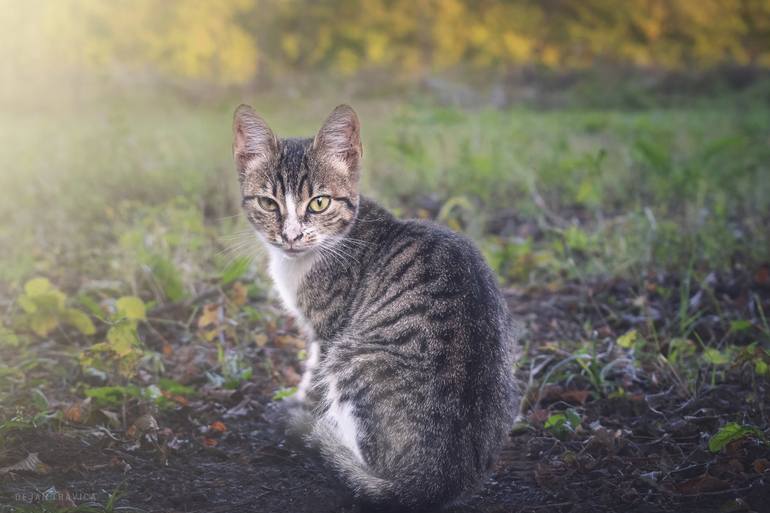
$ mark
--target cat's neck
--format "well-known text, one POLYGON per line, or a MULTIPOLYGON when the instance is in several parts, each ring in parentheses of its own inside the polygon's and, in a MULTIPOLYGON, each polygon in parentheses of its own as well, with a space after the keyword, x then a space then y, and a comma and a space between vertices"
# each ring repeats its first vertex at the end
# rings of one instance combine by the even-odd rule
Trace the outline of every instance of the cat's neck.
POLYGON ((297 304, 297 294, 302 281, 319 257, 315 251, 292 258, 287 257, 280 249, 268 246, 270 260, 269 267, 270 275, 275 287, 287 311, 303 325, 308 324, 297 304))
POLYGON ((283 251, 270 245, 266 245, 269 255, 269 272, 275 287, 286 309, 304 328, 312 330, 310 325, 298 303, 298 295, 304 279, 316 263, 324 262, 328 265, 353 265, 373 242, 368 240, 375 233, 382 230, 386 232, 395 218, 386 210, 367 198, 362 196, 360 200, 357 218, 351 230, 337 242, 344 248, 338 252, 336 257, 324 256, 318 251, 313 251, 297 257, 288 257, 283 251))

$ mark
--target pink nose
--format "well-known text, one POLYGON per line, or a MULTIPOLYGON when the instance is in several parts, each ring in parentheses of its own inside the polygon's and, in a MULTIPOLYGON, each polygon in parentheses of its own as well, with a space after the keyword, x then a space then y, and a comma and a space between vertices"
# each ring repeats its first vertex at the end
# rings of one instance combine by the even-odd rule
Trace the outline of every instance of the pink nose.
POLYGON ((303 235, 301 231, 297 233, 298 232, 294 232, 282 231, 282 238, 284 242, 291 244, 298 241, 302 239, 303 235))

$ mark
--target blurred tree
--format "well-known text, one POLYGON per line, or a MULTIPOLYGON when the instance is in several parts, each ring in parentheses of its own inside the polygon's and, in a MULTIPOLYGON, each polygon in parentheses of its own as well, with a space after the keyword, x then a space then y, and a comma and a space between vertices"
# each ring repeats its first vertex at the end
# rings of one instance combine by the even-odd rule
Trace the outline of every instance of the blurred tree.
POLYGON ((245 83, 257 76, 330 69, 345 76, 372 68, 412 76, 462 66, 485 70, 507 70, 526 65, 565 68, 587 67, 599 62, 668 68, 701 68, 725 63, 770 67, 770 2, 766 0, 465 0, 223 0, 31 0, 24 2, 0 0, 0 30, 8 41, 3 45, 0 71, 12 77, 50 74, 54 69, 95 69, 107 72, 143 70, 171 78, 202 80, 224 85, 245 83))

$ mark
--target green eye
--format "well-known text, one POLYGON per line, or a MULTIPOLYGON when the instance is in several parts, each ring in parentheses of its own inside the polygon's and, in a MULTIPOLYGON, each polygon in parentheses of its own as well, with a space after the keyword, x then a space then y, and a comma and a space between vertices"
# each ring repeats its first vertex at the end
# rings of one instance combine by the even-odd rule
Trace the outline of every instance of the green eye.
POLYGON ((257 199, 259 206, 263 209, 267 211, 274 211, 278 210, 278 205, 275 201, 270 198, 262 196, 259 196, 257 199))
POLYGON ((315 213, 320 213, 324 211, 329 207, 331 200, 330 196, 318 196, 310 200, 309 207, 310 212, 315 213))

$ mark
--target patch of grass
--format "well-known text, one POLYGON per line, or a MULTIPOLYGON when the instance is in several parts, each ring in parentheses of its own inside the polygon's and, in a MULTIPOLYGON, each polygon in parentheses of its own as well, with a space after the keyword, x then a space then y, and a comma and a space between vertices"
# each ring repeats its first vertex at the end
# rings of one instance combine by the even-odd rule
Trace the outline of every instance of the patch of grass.
MULTIPOLYGON (((770 332, 761 299, 753 298, 750 315, 725 310, 708 276, 721 269, 749 275, 770 257, 770 182, 768 177, 770 112, 765 105, 746 111, 723 104, 678 110, 606 111, 468 110, 377 100, 358 103, 366 149, 363 189, 401 214, 433 218, 474 238, 506 287, 554 291, 574 282, 589 291, 593 282, 621 279, 633 290, 615 294, 579 296, 580 307, 597 311, 573 338, 551 339, 564 346, 542 380, 591 391, 596 397, 609 398, 638 390, 642 379, 673 384, 686 397, 734 372, 765 380, 770 362, 770 332), (722 328, 709 331, 701 327, 705 321, 722 328)), ((108 103, 90 109, 18 115, 0 112, 0 218, 0 290, 5 320, 0 325, 0 422, 0 431, 35 426, 47 419, 46 408, 32 408, 28 391, 39 389, 63 404, 71 401, 73 392, 100 407, 132 412, 175 407, 197 391, 164 379, 164 360, 174 349, 168 338, 202 347, 201 375, 209 387, 233 391, 254 378, 252 362, 244 354, 281 330, 270 308, 255 308, 267 287, 254 237, 240 215, 236 178, 230 155, 231 108, 242 99, 215 106, 184 104, 163 98, 142 104, 108 103)), ((281 136, 312 135, 332 105, 260 98, 255 105, 281 136)), ((257 371, 284 380, 268 357, 257 371)), ((566 417, 557 430, 577 424, 566 417)))

